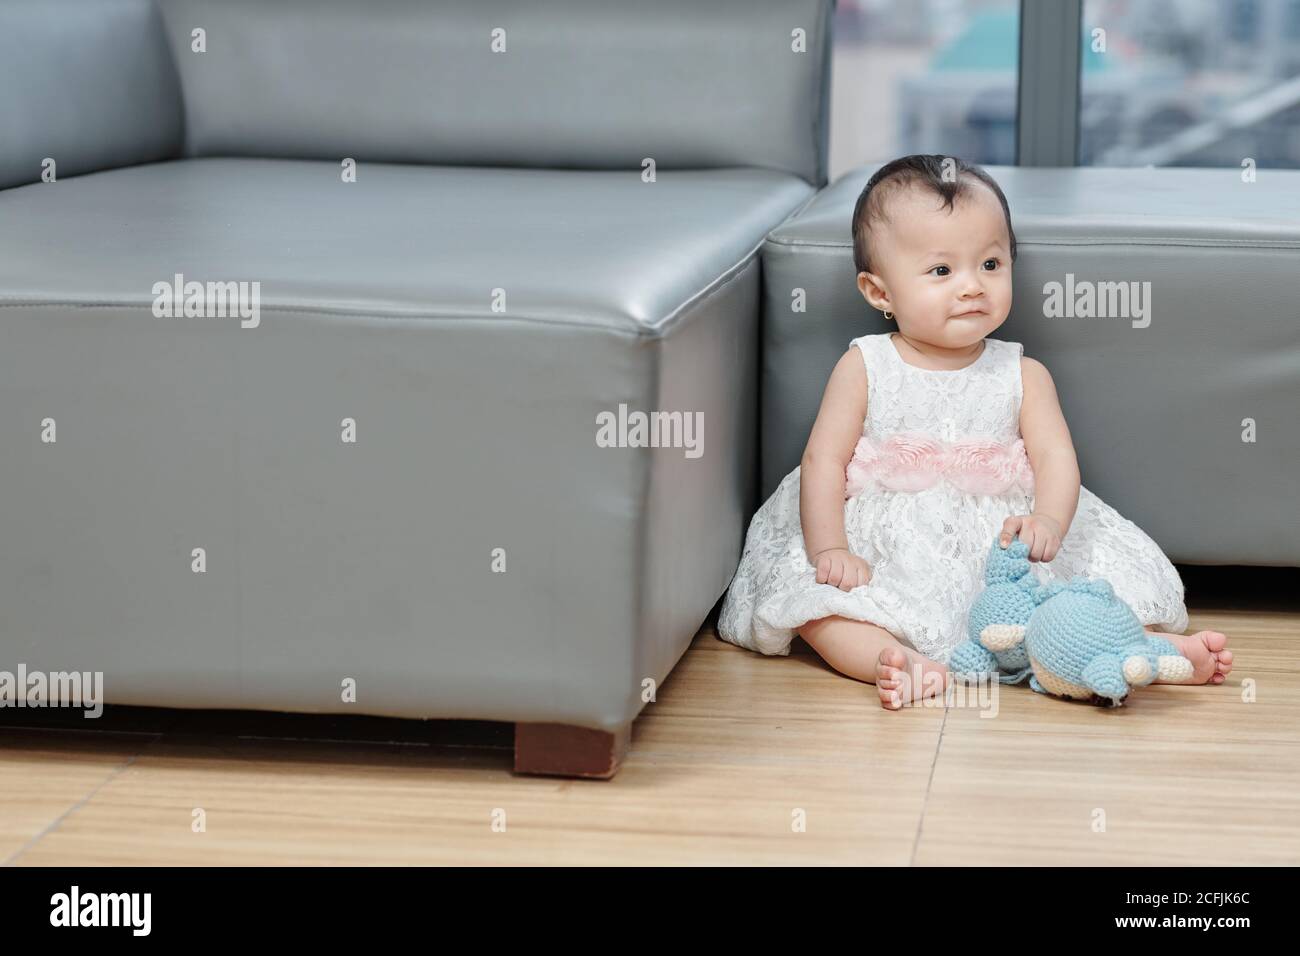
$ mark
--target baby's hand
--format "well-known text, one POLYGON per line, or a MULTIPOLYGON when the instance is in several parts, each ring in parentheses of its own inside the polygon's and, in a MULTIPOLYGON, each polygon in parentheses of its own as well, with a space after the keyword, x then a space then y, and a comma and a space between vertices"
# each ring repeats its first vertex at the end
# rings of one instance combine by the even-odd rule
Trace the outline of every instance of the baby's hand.
POLYGON ((821 552, 815 557, 816 583, 827 583, 847 591, 869 582, 872 572, 870 566, 865 560, 846 549, 832 548, 821 552))
POLYGON ((1006 549, 1017 534, 1029 548, 1028 560, 1050 562, 1061 549, 1062 538, 1060 526, 1056 519, 1039 513, 1033 513, 1029 515, 1013 515, 1005 519, 999 539, 1000 546, 1006 549))

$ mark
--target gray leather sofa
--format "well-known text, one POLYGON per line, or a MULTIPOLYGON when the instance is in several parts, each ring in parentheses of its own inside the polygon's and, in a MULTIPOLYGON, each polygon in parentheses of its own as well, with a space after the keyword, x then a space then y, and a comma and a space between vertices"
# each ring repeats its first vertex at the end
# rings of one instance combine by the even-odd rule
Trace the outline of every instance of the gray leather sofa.
MULTIPOLYGON (((1053 376, 1080 460, 1083 483, 1147 531, 1177 563, 1300 566, 1300 172, 1262 169, 1248 182, 1240 169, 987 168, 1006 193, 1019 245, 1012 313, 994 337, 1024 343, 1026 354, 1044 362, 1053 376), (1119 291, 1102 283, 1139 283, 1126 309, 1119 291), (1092 317, 1084 316, 1086 282, 1097 292, 1092 317), (1065 299, 1079 307, 1055 309, 1065 299)), ((853 337, 896 327, 868 306, 856 290, 850 231, 853 205, 877 164, 845 174, 769 235, 763 249, 762 458, 761 494, 765 498, 799 459, 831 368, 853 337), (794 289, 804 289, 807 311, 794 311, 794 289)))
POLYGON ((0 536, 0 669, 102 671, 108 703, 517 721, 519 770, 610 775, 634 718, 680 657, 732 574, 756 490, 760 249, 766 235, 826 182, 829 0, 572 0, 544 4, 471 0, 0 0, 0 536), (703 416, 699 450, 598 442, 598 424, 619 411, 703 416), (175 276, 177 317, 159 302, 175 276))

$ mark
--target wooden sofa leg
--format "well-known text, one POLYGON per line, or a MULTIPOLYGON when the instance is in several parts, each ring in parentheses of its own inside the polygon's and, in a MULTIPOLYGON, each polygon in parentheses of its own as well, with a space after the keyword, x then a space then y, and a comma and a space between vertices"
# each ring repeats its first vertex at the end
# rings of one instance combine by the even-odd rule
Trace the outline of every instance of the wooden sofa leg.
POLYGON ((515 723, 514 771, 518 773, 608 779, 615 775, 627 751, 631 735, 631 723, 624 725, 613 732, 555 723, 515 723))

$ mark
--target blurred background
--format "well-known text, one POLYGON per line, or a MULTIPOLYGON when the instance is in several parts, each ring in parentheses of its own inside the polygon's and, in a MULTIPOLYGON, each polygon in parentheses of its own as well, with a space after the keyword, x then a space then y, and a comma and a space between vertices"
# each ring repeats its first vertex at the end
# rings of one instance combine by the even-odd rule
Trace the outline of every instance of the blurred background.
MULTIPOLYGON (((1300 0, 1083 0, 1079 39, 1081 45, 1077 164, 1118 166, 1238 166, 1249 156, 1261 167, 1300 168, 1300 0)), ((956 155, 981 164, 1016 164, 1020 7, 1018 0, 839 0, 835 16, 830 173, 832 179, 855 167, 916 152, 956 155)))

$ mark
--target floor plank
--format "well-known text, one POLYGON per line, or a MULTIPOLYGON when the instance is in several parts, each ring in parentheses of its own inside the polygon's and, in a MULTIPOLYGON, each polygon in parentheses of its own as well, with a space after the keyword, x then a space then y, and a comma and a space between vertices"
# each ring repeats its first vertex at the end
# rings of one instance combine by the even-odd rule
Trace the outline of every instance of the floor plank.
POLYGON ((85 735, 45 730, 29 733, 7 729, 0 732, 0 865, 17 859, 78 809, 114 777, 124 771, 137 756, 142 745, 140 740, 101 732, 85 735))

